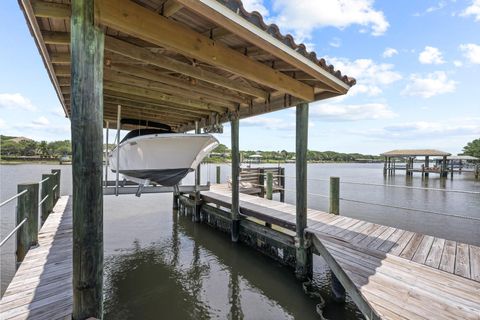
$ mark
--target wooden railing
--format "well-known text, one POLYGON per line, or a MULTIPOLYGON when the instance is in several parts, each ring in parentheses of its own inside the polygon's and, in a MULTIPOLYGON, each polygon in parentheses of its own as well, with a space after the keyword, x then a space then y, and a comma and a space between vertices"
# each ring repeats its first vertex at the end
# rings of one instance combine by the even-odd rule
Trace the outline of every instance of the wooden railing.
POLYGON ((13 229, 0 243, 0 247, 4 245, 13 235, 16 235, 16 263, 22 262, 30 247, 37 245, 38 241, 38 232, 41 226, 48 217, 60 196, 60 179, 61 171, 55 168, 52 173, 42 175, 42 180, 36 183, 30 183, 18 184, 17 189, 18 193, 10 198, 0 203, 0 208, 16 199, 17 200, 16 213, 16 225, 13 229))

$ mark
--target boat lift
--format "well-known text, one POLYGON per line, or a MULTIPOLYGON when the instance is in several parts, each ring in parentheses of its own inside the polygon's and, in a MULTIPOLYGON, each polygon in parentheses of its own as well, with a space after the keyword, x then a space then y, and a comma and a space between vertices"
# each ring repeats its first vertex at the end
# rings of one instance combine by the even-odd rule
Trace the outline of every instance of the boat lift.
MULTIPOLYGON (((144 193, 173 193, 177 195, 181 193, 196 193, 202 191, 210 191, 210 183, 203 185, 181 185, 169 186, 151 185, 150 180, 146 180, 142 183, 137 183, 124 179, 119 182, 119 170, 116 171, 115 180, 111 181, 108 180, 109 152, 108 144, 109 134, 109 123, 107 120, 106 133, 105 164, 105 178, 104 182, 103 195, 112 195, 119 196, 117 195, 135 194, 138 198, 144 193)), ((121 123, 121 105, 118 105, 117 114, 117 131, 116 135, 117 155, 117 168, 119 168, 119 151, 121 123)))

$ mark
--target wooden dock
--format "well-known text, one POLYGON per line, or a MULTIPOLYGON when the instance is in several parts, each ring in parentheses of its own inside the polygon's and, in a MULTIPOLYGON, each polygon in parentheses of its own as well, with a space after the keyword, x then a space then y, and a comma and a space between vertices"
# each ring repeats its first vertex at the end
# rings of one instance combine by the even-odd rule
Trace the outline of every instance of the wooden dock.
POLYGON ((30 249, 24 259, 0 301, 0 319, 4 320, 31 319, 71 319, 72 306, 72 215, 70 197, 64 195, 58 201, 39 232, 38 239, 38 246, 30 249))
MULTIPOLYGON (((334 273, 363 313, 371 319, 480 319, 480 247, 434 237, 346 217, 309 209, 307 234, 310 238, 316 252, 322 255, 334 273)), ((248 195, 240 194, 240 211, 242 215, 252 217, 273 225, 277 225, 290 230, 295 230, 295 206, 248 195)), ((227 208, 231 207, 231 192, 226 185, 213 185, 210 191, 201 192, 204 201, 227 208)))

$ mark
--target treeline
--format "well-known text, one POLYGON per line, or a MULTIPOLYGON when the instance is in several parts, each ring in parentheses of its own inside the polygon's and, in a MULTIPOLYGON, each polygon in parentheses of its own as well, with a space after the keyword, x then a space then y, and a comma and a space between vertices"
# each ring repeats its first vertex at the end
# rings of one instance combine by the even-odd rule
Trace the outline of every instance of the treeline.
MULTIPOLYGON (((320 151, 308 150, 307 155, 307 160, 311 162, 344 162, 363 161, 367 162, 372 161, 379 161, 383 159, 379 156, 371 155, 366 155, 358 153, 343 153, 331 151, 320 151)), ((284 162, 293 161, 295 158, 295 152, 289 152, 285 150, 277 151, 250 151, 241 151, 244 162, 248 162, 249 157, 253 155, 261 155, 261 162, 284 162)), ((230 159, 230 150, 225 145, 221 144, 213 151, 211 158, 230 159)))
POLYGON ((53 158, 59 158, 59 157, 71 155, 71 144, 69 140, 57 141, 50 142, 44 141, 40 141, 38 142, 28 138, 20 137, 5 136, 1 135, 0 138, 0 152, 2 156, 17 157, 30 157, 53 158))

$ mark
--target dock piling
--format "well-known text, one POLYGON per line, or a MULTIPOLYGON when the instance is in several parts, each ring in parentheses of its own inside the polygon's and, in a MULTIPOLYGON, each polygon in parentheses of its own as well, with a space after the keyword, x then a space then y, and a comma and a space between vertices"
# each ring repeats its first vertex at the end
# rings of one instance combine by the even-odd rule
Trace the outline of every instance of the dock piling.
MULTIPOLYGON (((72 253, 73 261, 73 296, 72 319, 103 318, 103 190, 102 186, 103 150, 103 72, 104 50, 104 33, 95 20, 95 0, 71 0, 70 36, 71 60, 71 99, 72 165, 73 186, 72 191, 73 235, 73 249, 72 253)), ((119 129, 116 136, 119 144, 119 129)), ((117 127, 120 128, 120 121, 117 120, 117 127)), ((117 162, 117 174, 120 168, 117 162)))
POLYGON ((273 172, 270 172, 270 171, 266 173, 266 197, 268 200, 272 200, 273 196, 273 172))
POLYGON ((304 232, 307 226, 307 159, 308 137, 308 115, 309 107, 307 103, 302 103, 296 106, 296 195, 296 236, 295 240, 296 254, 296 265, 295 272, 298 279, 305 280, 312 277, 312 264, 313 258, 311 248, 306 245, 304 232))
POLYGON ((233 242, 237 242, 239 238, 239 229, 240 225, 239 218, 239 182, 240 164, 239 141, 239 120, 236 114, 231 121, 231 152, 232 164, 231 168, 232 190, 231 189, 232 194, 231 217, 232 221, 231 232, 231 238, 233 242))
POLYGON ((16 237, 17 241, 16 259, 17 263, 22 262, 27 252, 32 245, 36 245, 38 242, 38 229, 39 231, 38 213, 39 183, 32 183, 30 184, 18 184, 18 193, 27 190, 27 192, 18 198, 16 217, 16 224, 19 225, 25 219, 27 219, 17 233, 16 237))
POLYGON ((284 203, 285 201, 285 169, 283 166, 279 171, 279 184, 281 189, 280 192, 280 202, 284 203))
POLYGON ((52 179, 50 178, 51 174, 42 174, 42 181, 43 181, 41 185, 41 200, 43 200, 42 204, 41 205, 41 218, 42 222, 46 220, 50 212, 49 198, 50 196, 49 191, 52 187, 53 189, 52 179))
POLYGON ((216 166, 216 183, 219 184, 221 183, 221 168, 220 166, 216 166))
POLYGON ((340 203, 340 178, 338 177, 330 177, 330 185, 329 206, 329 213, 337 215, 339 215, 340 203))
POLYGON ((56 184, 55 193, 54 202, 55 202, 59 199, 61 194, 60 190, 61 176, 61 170, 59 169, 52 169, 51 171, 55 176, 54 182, 55 181, 54 187, 56 184))

